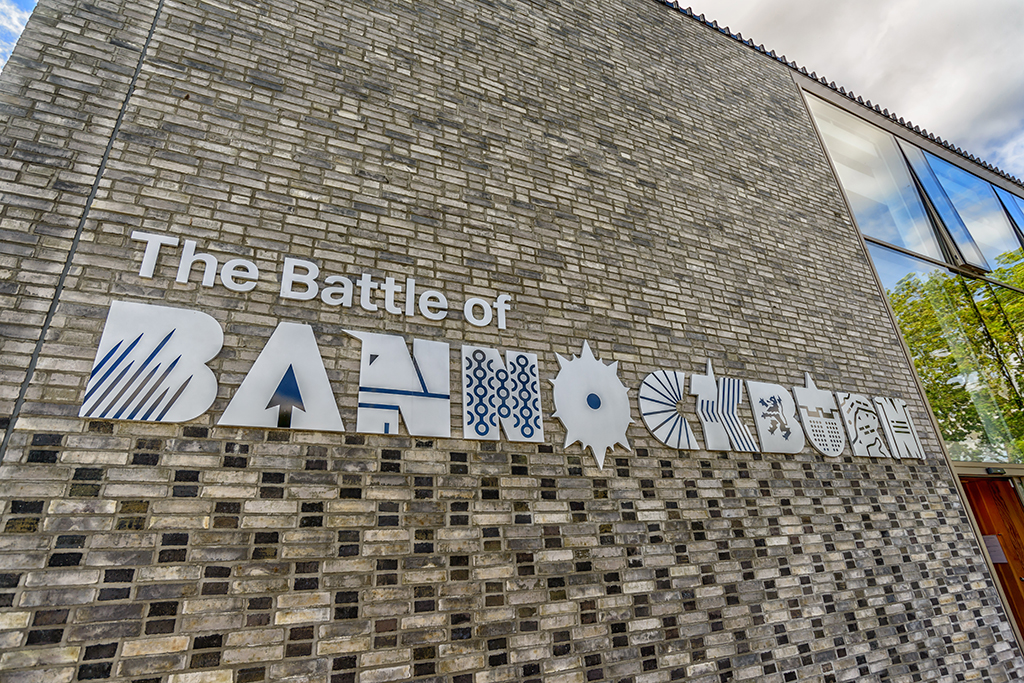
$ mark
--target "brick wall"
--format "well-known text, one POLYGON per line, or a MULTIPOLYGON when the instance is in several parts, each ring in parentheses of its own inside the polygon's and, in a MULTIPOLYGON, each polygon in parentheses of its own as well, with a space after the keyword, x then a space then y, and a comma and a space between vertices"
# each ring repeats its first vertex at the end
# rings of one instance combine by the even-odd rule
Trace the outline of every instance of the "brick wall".
POLYGON ((620 0, 591 6, 526 2, 65 2, 42 0, 2 76, 3 161, 0 417, 16 416, 3 457, 0 544, 0 675, 4 681, 111 680, 198 683, 258 681, 569 681, 1010 680, 1024 664, 856 234, 788 69, 665 6, 645 0, 620 0), (700 373, 709 357, 720 374, 794 386, 810 371, 820 387, 902 397, 910 404, 929 456, 924 461, 766 454, 669 450, 636 422, 601 470, 551 415, 556 355, 578 354, 585 339, 603 361, 614 361, 633 402, 641 379, 658 368, 700 373), (536 352, 544 381, 546 444, 462 440, 459 394, 452 402, 453 439, 355 433, 360 345, 346 329, 536 352), (209 412, 182 426, 77 418, 108 307, 116 299, 203 310, 224 326, 225 348, 211 363, 221 392, 209 412), (215 423, 279 320, 312 324, 347 428, 345 433, 227 428, 215 423), (458 300, 512 294, 507 330, 472 327, 455 310, 443 322, 279 298, 276 284, 286 255, 315 262, 324 273, 411 277, 458 300), (174 282, 178 261, 167 251, 152 278, 141 278, 138 230, 190 239, 219 258, 249 258, 265 275, 251 293, 174 282))

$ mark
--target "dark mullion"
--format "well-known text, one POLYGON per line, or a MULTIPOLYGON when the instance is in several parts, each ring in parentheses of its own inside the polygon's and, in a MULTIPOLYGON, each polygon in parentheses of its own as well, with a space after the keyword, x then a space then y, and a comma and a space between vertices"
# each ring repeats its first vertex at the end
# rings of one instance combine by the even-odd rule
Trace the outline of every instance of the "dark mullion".
POLYGON ((1019 287, 995 280, 979 274, 970 268, 935 259, 873 237, 862 233, 865 240, 871 243, 928 263, 945 268, 958 274, 1005 288, 1019 293, 1024 294, 1024 288, 1019 287))

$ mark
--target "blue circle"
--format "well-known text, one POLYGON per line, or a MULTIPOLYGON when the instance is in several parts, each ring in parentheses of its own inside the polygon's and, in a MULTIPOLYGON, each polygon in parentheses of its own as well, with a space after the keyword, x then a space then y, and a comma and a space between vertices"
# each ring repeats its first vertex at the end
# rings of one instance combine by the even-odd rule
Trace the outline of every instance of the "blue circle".
POLYGON ((587 396, 587 403, 590 408, 595 410, 601 407, 601 399, 596 393, 592 393, 587 396))

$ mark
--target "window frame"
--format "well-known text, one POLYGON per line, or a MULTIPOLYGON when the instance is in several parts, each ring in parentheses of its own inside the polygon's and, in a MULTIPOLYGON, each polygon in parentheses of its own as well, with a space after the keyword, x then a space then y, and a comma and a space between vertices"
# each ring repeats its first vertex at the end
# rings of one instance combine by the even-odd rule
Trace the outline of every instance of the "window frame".
MULTIPOLYGON (((895 136, 902 155, 902 145, 908 143, 932 154, 987 182, 994 187, 1024 200, 1024 186, 1015 184, 978 164, 967 166, 964 159, 924 136, 916 133, 880 114, 876 113, 816 82, 805 78, 794 79, 804 98, 813 96, 871 125, 895 136)), ((825 160, 835 179, 854 227, 864 240, 953 271, 966 277, 982 280, 1024 294, 1024 287, 1019 287, 988 277, 986 271, 964 261, 954 241, 932 205, 930 197, 924 192, 909 160, 904 157, 905 162, 934 227, 947 260, 939 260, 863 233, 857 225, 849 199, 825 147, 822 134, 806 100, 805 109, 811 122, 825 160)), ((1003 206, 1011 227, 1016 228, 1018 238, 1024 245, 1024 226, 1017 225, 1011 213, 1003 206)), ((995 192, 997 200, 1002 204, 1002 198, 995 192)))
MULTIPOLYGON (((988 473, 987 469, 994 466, 1006 472, 1006 476, 1024 476, 1024 464, 1000 464, 958 461, 953 460, 941 435, 942 431, 927 400, 924 389, 876 268, 867 249, 868 239, 857 226, 849 199, 838 179, 838 174, 826 150, 823 137, 806 101, 808 96, 815 96, 873 125, 893 134, 896 138, 925 149, 1013 195, 1019 195, 1024 188, 978 165, 968 166, 965 160, 922 135, 917 135, 880 113, 869 113, 866 107, 852 101, 818 82, 796 74, 792 74, 793 81, 805 101, 804 106, 813 131, 817 139, 822 160, 831 172, 853 229, 860 236, 864 259, 875 278, 880 295, 907 363, 912 370, 919 394, 928 407, 928 417, 960 499, 966 509, 969 526, 974 535, 989 574, 995 579, 997 572, 982 539, 981 531, 974 513, 968 503, 961 476, 988 473)), ((972 278, 983 280, 1024 294, 1022 289, 1004 284, 965 269, 960 265, 937 261, 877 240, 869 241, 972 278)), ((1024 632, 1015 619, 1009 619, 1018 646, 1024 645, 1024 632)), ((1009 602, 1002 583, 996 579, 994 585, 1005 610, 1009 611, 1009 602)), ((1024 226, 1017 226, 1023 233, 1024 226)))

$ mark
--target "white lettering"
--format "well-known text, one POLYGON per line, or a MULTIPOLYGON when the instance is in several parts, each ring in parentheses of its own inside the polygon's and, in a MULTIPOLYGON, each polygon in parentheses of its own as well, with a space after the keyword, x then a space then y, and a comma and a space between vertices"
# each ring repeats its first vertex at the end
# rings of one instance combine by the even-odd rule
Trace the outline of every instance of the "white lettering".
POLYGON ((139 276, 145 278, 153 278, 155 267, 161 245, 173 246, 177 246, 179 242, 178 238, 153 234, 140 231, 133 231, 130 237, 134 240, 146 242, 146 246, 141 267, 139 272, 139 276))
POLYGON ((232 259, 225 263, 221 271, 221 281, 229 290, 239 292, 245 292, 250 291, 255 288, 259 273, 255 264, 245 259, 232 259), (247 282, 239 282, 236 280, 243 280, 247 282))
POLYGON ((926 455, 905 401, 899 398, 875 397, 874 401, 881 423, 890 445, 893 457, 898 459, 907 458, 925 459, 926 455))
POLYGON ((757 450, 756 444, 748 429, 740 420, 737 409, 742 398, 743 386, 740 380, 726 377, 716 379, 711 360, 707 360, 705 375, 691 375, 691 395, 697 396, 697 414, 703 428, 705 442, 707 450, 718 451, 730 451, 730 441, 737 451, 752 452, 757 450))
POLYGON ((416 300, 415 295, 416 281, 412 278, 407 278, 406 283, 405 314, 408 318, 415 314, 415 304, 416 300))
POLYGON ((511 295, 505 294, 500 294, 494 304, 494 307, 497 318, 498 329, 502 330, 506 328, 506 320, 505 313, 510 310, 511 295))
POLYGON ((762 452, 792 454, 799 453, 804 449, 805 441, 803 430, 798 419, 796 406, 792 394, 780 385, 751 381, 747 380, 747 391, 762 452))
POLYGON ((91 374, 79 413, 80 417, 131 421, 184 422, 200 416, 213 404, 218 392, 217 378, 206 364, 221 351, 223 343, 223 332, 219 322, 209 315, 198 311, 131 302, 113 301, 110 306, 91 374))
POLYGON ((440 292, 433 290, 426 290, 419 298, 419 308, 422 315, 430 320, 436 321, 444 319, 447 315, 447 311, 448 303, 446 297, 440 292))
POLYGON ((464 318, 471 324, 478 327, 483 327, 489 325, 492 319, 492 314, 490 306, 484 299, 474 297, 467 300, 464 305, 464 318), (474 309, 479 307, 482 312, 482 317, 476 317, 474 309))
POLYGON ((309 325, 283 322, 277 327, 238 388, 234 393, 218 424, 234 426, 331 431, 344 431, 344 427, 330 382, 312 329, 309 325))
POLYGON ((198 261, 204 264, 204 272, 202 282, 203 287, 213 287, 218 264, 217 260, 213 255, 206 253, 196 253, 196 242, 192 240, 185 240, 183 253, 179 262, 179 267, 177 272, 176 283, 188 283, 192 268, 198 261))
POLYGON ((371 274, 363 273, 356 283, 360 290, 360 306, 364 309, 372 312, 378 310, 378 306, 371 301, 372 290, 379 288, 378 283, 373 282, 371 274))
POLYGON ((500 353, 496 349, 463 345, 462 350, 463 424, 464 439, 497 441, 500 435, 499 424, 509 441, 543 443, 544 439, 538 363, 536 354, 513 351, 506 351, 507 363, 502 361, 500 353))
POLYGON ((315 298, 318 292, 318 286, 314 279, 319 275, 319 267, 315 264, 308 261, 286 257, 282 277, 280 295, 283 299, 308 300, 315 298), (294 286, 296 282, 305 286, 305 291, 295 291, 294 286), (305 273, 296 273, 296 268, 304 269, 305 273))
POLYGON ((410 356, 405 340, 398 336, 345 330, 362 342, 356 431, 364 433, 383 434, 398 434, 399 415, 404 421, 410 435, 449 438, 451 429, 450 418, 450 351, 447 343, 417 339, 413 340, 413 354, 410 356))
POLYGON ((341 276, 330 276, 325 279, 325 283, 329 285, 342 285, 335 287, 325 287, 321 294, 321 298, 326 304, 334 306, 341 305, 345 307, 351 307, 353 295, 353 284, 348 278, 341 276))
POLYGON ((386 277, 385 282, 381 287, 385 294, 385 309, 388 313, 395 314, 401 314, 402 310, 395 303, 395 294, 402 292, 402 287, 396 284, 394 277, 386 277))

